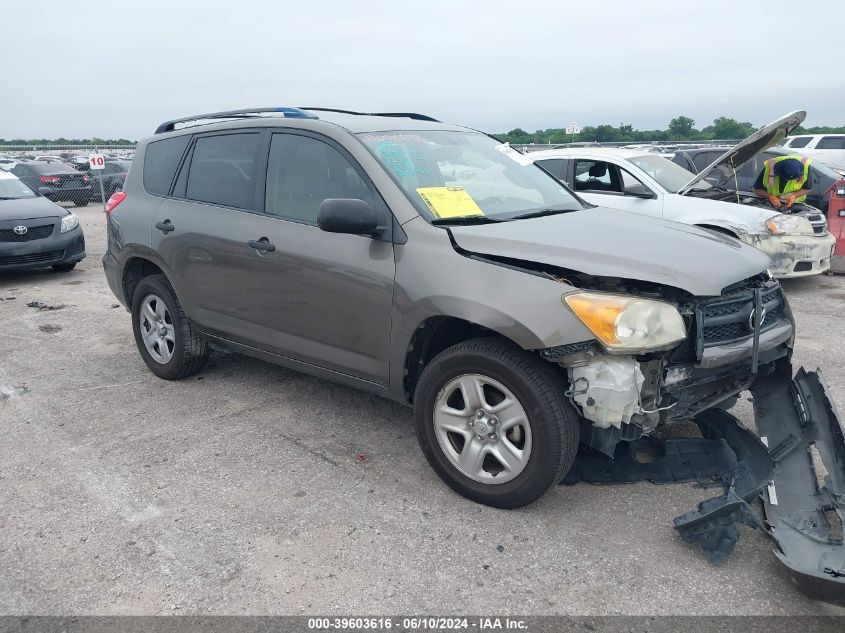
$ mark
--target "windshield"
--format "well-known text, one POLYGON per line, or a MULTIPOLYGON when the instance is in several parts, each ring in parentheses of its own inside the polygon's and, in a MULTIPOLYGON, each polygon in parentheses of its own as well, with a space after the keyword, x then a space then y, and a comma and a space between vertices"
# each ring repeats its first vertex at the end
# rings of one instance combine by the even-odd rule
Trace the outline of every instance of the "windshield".
POLYGON ((358 137, 392 176, 415 206, 430 220, 471 217, 506 220, 528 213, 583 210, 584 206, 576 197, 546 172, 533 164, 529 158, 481 133, 448 131, 361 132, 358 137))
POLYGON ((5 172, 0 172, 0 199, 10 199, 31 198, 36 196, 32 189, 14 176, 5 172))
MULTIPOLYGON (((640 168, 656 181, 669 193, 676 193, 696 176, 677 164, 662 157, 653 155, 644 155, 630 158, 630 162, 640 168)), ((705 182, 696 183, 695 189, 706 189, 711 187, 705 182)))

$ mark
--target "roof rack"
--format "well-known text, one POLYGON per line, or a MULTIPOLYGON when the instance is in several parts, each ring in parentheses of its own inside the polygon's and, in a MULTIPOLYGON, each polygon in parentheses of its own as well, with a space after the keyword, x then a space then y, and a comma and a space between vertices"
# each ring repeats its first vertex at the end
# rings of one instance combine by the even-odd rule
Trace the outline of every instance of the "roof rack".
POLYGON ((424 121, 435 122, 440 122, 439 120, 424 114, 404 112, 375 112, 371 113, 320 107, 300 107, 301 110, 331 112, 354 115, 367 116, 375 116, 394 117, 407 118, 424 121))
POLYGON ((166 121, 159 125, 155 132, 157 134, 173 131, 176 124, 211 119, 238 118, 251 118, 258 114, 269 113, 274 113, 281 114, 286 118, 315 119, 319 117, 304 111, 300 108, 286 107, 271 107, 269 108, 250 108, 197 115, 166 121))

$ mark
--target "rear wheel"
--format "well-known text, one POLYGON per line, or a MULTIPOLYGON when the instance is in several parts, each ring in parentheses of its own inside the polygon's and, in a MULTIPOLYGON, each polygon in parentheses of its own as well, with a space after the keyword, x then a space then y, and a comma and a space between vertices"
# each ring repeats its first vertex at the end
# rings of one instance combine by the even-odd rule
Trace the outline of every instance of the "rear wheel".
POLYGON ((419 443, 430 464, 446 484, 465 497, 484 504, 502 508, 515 508, 531 503, 560 481, 574 460, 578 444, 579 420, 564 395, 567 387, 561 375, 544 361, 508 342, 497 339, 474 339, 447 349, 430 362, 423 372, 415 392, 415 421, 419 443))
POLYGON ((159 377, 170 380, 182 379, 200 371, 208 359, 208 346, 206 340, 198 334, 184 313, 176 295, 167 279, 162 275, 152 275, 143 278, 138 284, 132 297, 132 322, 136 344, 142 357, 150 370, 159 377))

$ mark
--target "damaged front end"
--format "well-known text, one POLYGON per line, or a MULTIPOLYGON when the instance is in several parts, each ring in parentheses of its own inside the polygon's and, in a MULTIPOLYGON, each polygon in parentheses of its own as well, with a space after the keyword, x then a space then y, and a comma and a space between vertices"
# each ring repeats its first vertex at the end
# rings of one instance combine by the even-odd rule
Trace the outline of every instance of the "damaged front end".
POLYGON ((726 290, 720 297, 678 303, 690 336, 674 350, 640 355, 611 354, 593 341, 542 351, 543 356, 565 368, 571 381, 568 395, 582 415, 582 451, 562 483, 695 482, 722 486, 722 494, 700 503, 697 509, 675 519, 675 527, 684 541, 699 545, 710 561, 719 562, 731 553, 738 539, 740 522, 768 533, 778 546, 775 552, 801 588, 824 600, 845 604, 845 548, 841 526, 845 513, 845 445, 843 428, 820 374, 799 370, 793 379, 790 367, 793 327, 789 306, 777 281, 760 276, 726 290), (746 428, 726 410, 744 390, 751 390, 759 436, 746 428), (701 437, 666 438, 665 430, 673 424, 692 420, 699 427, 701 437), (751 504, 763 495, 763 517, 751 504))

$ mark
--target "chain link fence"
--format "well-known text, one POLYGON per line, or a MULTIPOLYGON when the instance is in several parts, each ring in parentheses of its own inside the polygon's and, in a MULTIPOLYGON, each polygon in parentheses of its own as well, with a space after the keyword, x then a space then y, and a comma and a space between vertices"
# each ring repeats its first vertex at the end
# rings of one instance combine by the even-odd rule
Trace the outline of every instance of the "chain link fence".
POLYGON ((134 155, 135 144, 108 145, 0 144, 0 169, 10 172, 35 189, 42 189, 47 197, 57 201, 68 201, 80 206, 91 203, 105 204, 110 196, 121 190, 134 155), (104 156, 101 168, 92 167, 90 158, 95 155, 104 156))

